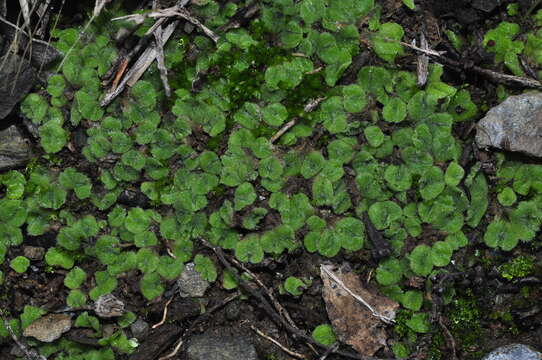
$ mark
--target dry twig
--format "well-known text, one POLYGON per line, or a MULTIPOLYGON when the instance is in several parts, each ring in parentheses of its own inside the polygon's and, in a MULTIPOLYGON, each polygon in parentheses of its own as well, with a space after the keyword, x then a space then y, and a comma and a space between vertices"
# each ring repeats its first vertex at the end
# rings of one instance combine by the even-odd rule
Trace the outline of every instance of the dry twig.
POLYGON ((282 350, 292 356, 301 359, 305 359, 306 357, 302 354, 296 352, 287 348, 278 341, 267 335, 255 327, 254 325, 250 324, 250 327, 255 333, 271 342, 277 346, 282 350))
POLYGON ((166 319, 167 319, 168 307, 172 300, 173 300, 174 296, 172 296, 166 303, 164 307, 163 314, 161 321, 151 326, 153 327, 150 328, 154 329, 160 326, 165 323, 166 319))
MULTIPOLYGON (((272 145, 275 142, 291 128, 296 125, 298 118, 295 118, 283 125, 269 140, 272 145)), ((320 97, 310 101, 310 102, 305 105, 304 110, 307 113, 311 112, 326 98, 324 97, 320 97)))

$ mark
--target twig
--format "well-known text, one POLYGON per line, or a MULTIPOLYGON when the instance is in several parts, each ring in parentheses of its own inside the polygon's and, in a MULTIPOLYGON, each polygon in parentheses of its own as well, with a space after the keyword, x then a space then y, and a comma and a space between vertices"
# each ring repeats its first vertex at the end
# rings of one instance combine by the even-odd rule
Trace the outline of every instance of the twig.
MULTIPOLYGON (((470 68, 474 71, 490 79, 497 83, 516 85, 520 85, 529 88, 542 88, 542 83, 538 80, 522 77, 500 73, 491 70, 485 69, 475 65, 470 68)), ((423 49, 403 42, 397 42, 400 44, 414 50, 428 55, 439 60, 443 64, 456 69, 463 69, 464 67, 461 63, 453 60, 442 55, 442 53, 436 51, 423 49)), ((387 40, 394 42, 394 40, 386 39, 387 40)))
MULTIPOLYGON (((272 144, 278 140, 285 133, 297 123, 298 118, 295 118, 283 125, 270 139, 270 143, 272 144)), ((304 110, 307 113, 311 112, 326 98, 324 97, 320 97, 310 101, 310 102, 305 105, 304 110)))
POLYGON ((456 347, 455 341, 453 336, 442 320, 442 316, 438 316, 438 323, 445 335, 447 344, 451 351, 451 359, 453 360, 457 360, 456 347))
POLYGON ((162 81, 165 91, 167 97, 171 96, 171 90, 168 81, 167 73, 167 69, 165 64, 164 45, 162 34, 162 30, 160 26, 154 33, 156 46, 157 55, 156 58, 157 62, 157 66, 160 72, 160 77, 162 81))
POLYGON ((200 241, 207 247, 213 250, 219 260, 232 274, 241 288, 257 299, 258 303, 275 322, 281 325, 291 334, 295 337, 299 338, 325 351, 329 351, 347 358, 361 360, 384 360, 377 358, 364 356, 349 352, 330 349, 330 347, 317 342, 303 331, 292 326, 274 310, 265 297, 258 291, 254 289, 243 279, 234 270, 233 266, 227 261, 221 248, 214 246, 204 239, 200 237, 200 241))
POLYGON ((240 291, 231 295, 223 300, 219 303, 209 309, 208 311, 201 315, 193 321, 189 328, 186 329, 179 339, 173 350, 168 354, 164 356, 159 358, 158 360, 166 360, 171 358, 175 356, 178 352, 182 346, 186 337, 190 334, 198 323, 218 309, 240 296, 240 291))
POLYGON ((269 141, 272 145, 275 142, 285 133, 296 124, 297 120, 297 118, 295 118, 285 124, 271 137, 269 141))
POLYGON ((277 346, 282 350, 292 356, 301 359, 306 359, 305 355, 296 352, 287 348, 278 341, 272 338, 261 331, 254 326, 255 325, 249 324, 250 327, 255 333, 271 342, 277 346))
POLYGON ((350 295, 356 299, 357 301, 361 303, 371 311, 372 315, 376 317, 385 323, 390 324, 396 323, 394 319, 387 317, 381 314, 377 311, 368 303, 360 296, 356 294, 351 290, 334 274, 330 271, 326 265, 322 264, 320 267, 322 272, 324 273, 332 280, 350 295))
POLYGON ((153 325, 152 324, 152 329, 154 329, 160 326, 165 323, 166 319, 167 319, 168 307, 172 300, 173 300, 174 296, 172 296, 166 303, 164 307, 163 314, 161 321, 153 325))
POLYGON ((339 346, 339 344, 337 342, 331 346, 330 349, 330 351, 326 351, 319 360, 324 360, 330 355, 332 351, 331 350, 336 350, 339 346))
MULTIPOLYGON (((429 56, 424 53, 417 56, 417 86, 422 87, 426 84, 428 76, 428 72, 429 56)), ((425 50, 429 50, 429 45, 425 36, 423 32, 420 35, 420 44, 421 48, 425 50)))
POLYGON ((21 341, 14 332, 9 323, 6 319, 2 318, 5 327, 8 331, 12 339, 17 345, 25 355, 25 357, 29 360, 47 360, 47 358, 43 355, 39 354, 36 350, 30 348, 21 341))
POLYGON ((252 278, 266 293, 272 302, 274 306, 278 313, 282 315, 293 327, 298 328, 294 321, 292 319, 289 313, 276 299, 273 293, 272 289, 268 288, 258 277, 241 263, 232 257, 230 257, 230 261, 231 261, 240 268, 252 278))
MULTIPOLYGON (((106 94, 100 103, 102 107, 106 106, 110 103, 124 90, 127 85, 131 86, 136 83, 150 65, 156 59, 157 53, 156 46, 148 47, 141 56, 127 73, 117 87, 106 94)), ((179 23, 179 21, 175 21, 167 26, 162 37, 165 44, 179 23)))
POLYGON ((175 17, 179 17, 191 23, 197 27, 204 32, 207 36, 213 40, 216 44, 220 38, 220 37, 211 30, 204 25, 196 18, 191 15, 189 11, 183 8, 179 8, 178 6, 174 6, 169 8, 153 11, 143 14, 134 14, 118 17, 111 20, 115 21, 122 20, 131 21, 137 23, 142 23, 145 18, 160 18, 175 17))
POLYGON ((173 350, 168 354, 159 358, 158 360, 166 360, 171 358, 177 355, 177 354, 184 342, 184 336, 182 336, 178 341, 173 350))

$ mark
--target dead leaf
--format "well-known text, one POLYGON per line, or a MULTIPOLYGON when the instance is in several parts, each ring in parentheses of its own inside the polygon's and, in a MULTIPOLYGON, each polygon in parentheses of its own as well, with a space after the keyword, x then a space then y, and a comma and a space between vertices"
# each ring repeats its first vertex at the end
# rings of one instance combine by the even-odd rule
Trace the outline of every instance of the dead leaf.
POLYGON ((321 265, 322 269, 321 276, 324 284, 323 295, 326 305, 327 312, 339 341, 349 344, 363 356, 372 356, 381 348, 386 346, 387 336, 385 329, 386 325, 381 318, 394 319, 399 304, 391 299, 378 295, 375 290, 365 288, 361 282, 358 275, 354 273, 346 266, 339 268, 333 265, 321 265), (376 316, 370 309, 350 294, 348 290, 366 302, 380 317, 376 316), (328 274, 330 273, 343 284, 341 285, 333 280, 328 274))
POLYGON ((72 324, 71 316, 66 314, 50 314, 40 318, 32 323, 24 330, 23 335, 33 337, 43 342, 52 342, 60 337, 64 333, 70 329, 72 324))

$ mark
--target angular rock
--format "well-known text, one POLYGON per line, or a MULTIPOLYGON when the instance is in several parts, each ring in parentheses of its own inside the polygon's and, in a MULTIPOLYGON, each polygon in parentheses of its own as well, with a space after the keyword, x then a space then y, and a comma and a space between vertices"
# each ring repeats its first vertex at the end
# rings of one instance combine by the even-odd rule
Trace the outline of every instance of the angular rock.
POLYGON ((8 53, 0 58, 0 63, 4 65, 0 69, 0 119, 5 118, 19 101, 23 99, 33 86, 36 78, 36 72, 31 66, 29 62, 17 55, 8 53))
POLYGON ((134 337, 141 341, 142 340, 148 335, 150 327, 148 323, 143 320, 139 318, 129 326, 133 336, 134 337))
POLYGON ((256 360, 258 359, 255 347, 245 337, 239 336, 222 336, 211 334, 205 334, 203 335, 193 336, 187 349, 187 356, 188 360, 236 360, 240 359, 247 360, 256 360))
POLYGON ((493 147, 508 151, 519 152, 532 156, 542 157, 542 93, 538 92, 529 92, 524 94, 508 97, 504 102, 488 111, 485 117, 478 122, 477 127, 476 142, 478 146, 482 148, 493 147))
POLYGON ((50 314, 40 318, 32 323, 24 330, 23 335, 33 337, 43 342, 52 342, 59 338, 64 333, 71 329, 72 323, 71 316, 66 314, 50 314))
POLYGON ((184 270, 176 282, 179 289, 180 297, 202 297, 209 286, 209 283, 201 277, 201 274, 195 270, 195 263, 186 263, 184 270))
POLYGON ((15 167, 22 166, 30 159, 31 153, 29 144, 25 140, 22 135, 16 127, 13 125, 5 129, 0 131, 0 171, 8 170, 15 167))
POLYGON ((473 0, 472 4, 471 6, 476 9, 480 10, 487 13, 491 12, 498 6, 499 6, 498 2, 494 0, 473 0))
POLYGON ((37 261, 43 259, 45 253, 45 249, 43 247, 29 246, 24 246, 23 249, 24 256, 31 260, 33 260, 37 261))
POLYGON ((117 317, 124 315, 124 303, 113 295, 111 294, 107 294, 99 297, 94 304, 94 310, 97 315, 102 318, 106 318, 117 317))
POLYGON ((500 347, 492 351, 481 360, 538 360, 542 359, 542 353, 539 352, 532 349, 528 346, 521 344, 512 344, 500 347))

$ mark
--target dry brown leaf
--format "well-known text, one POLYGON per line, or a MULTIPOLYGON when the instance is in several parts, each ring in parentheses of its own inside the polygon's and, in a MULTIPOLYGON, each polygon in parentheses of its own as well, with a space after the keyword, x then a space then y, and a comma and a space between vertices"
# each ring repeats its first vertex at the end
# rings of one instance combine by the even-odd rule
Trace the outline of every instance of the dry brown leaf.
POLYGON ((356 351, 365 356, 372 356, 381 348, 386 346, 387 336, 385 328, 386 324, 381 318, 394 319, 399 304, 391 299, 378 295, 374 289, 365 288, 360 280, 358 275, 354 273, 346 266, 340 268, 330 265, 322 265, 322 271, 321 275, 324 285, 323 294, 329 319, 339 340, 352 346, 356 351), (380 318, 374 314, 370 309, 350 294, 344 287, 348 289, 371 306, 375 313, 379 314, 380 318), (336 279, 341 280, 342 286, 333 280, 327 273, 332 273, 336 279))

